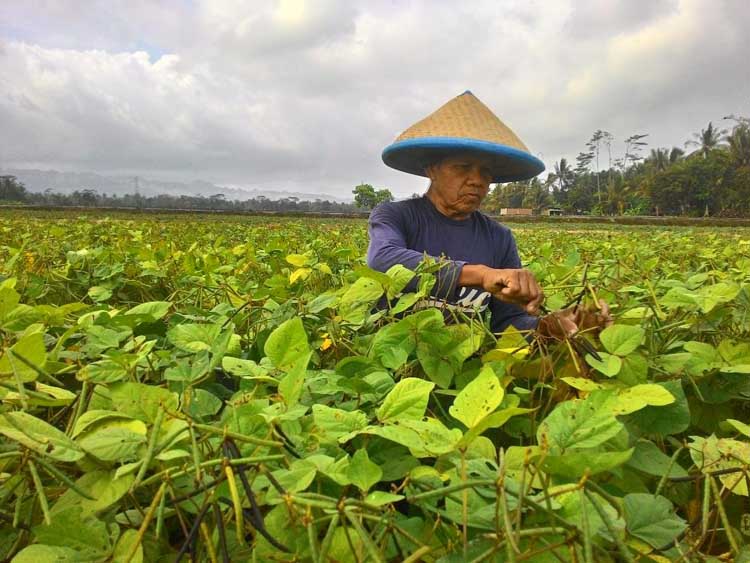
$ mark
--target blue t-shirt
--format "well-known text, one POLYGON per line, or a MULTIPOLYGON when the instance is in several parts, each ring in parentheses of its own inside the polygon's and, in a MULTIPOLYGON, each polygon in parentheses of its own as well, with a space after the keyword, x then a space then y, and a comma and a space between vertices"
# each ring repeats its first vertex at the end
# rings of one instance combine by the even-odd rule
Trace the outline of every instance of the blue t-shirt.
POLYGON ((510 230, 477 211, 466 220, 454 220, 440 213, 426 196, 404 201, 382 203, 373 210, 369 219, 370 242, 367 255, 367 263, 373 269, 384 272, 397 263, 413 270, 423 259, 425 253, 437 259, 445 258, 445 266, 439 270, 432 294, 435 304, 439 301, 468 310, 489 310, 491 314, 491 330, 501 332, 511 324, 520 330, 536 329, 538 318, 527 314, 521 307, 498 300, 480 287, 464 287, 456 285, 464 264, 482 264, 493 268, 512 269, 522 268, 514 238, 510 230))

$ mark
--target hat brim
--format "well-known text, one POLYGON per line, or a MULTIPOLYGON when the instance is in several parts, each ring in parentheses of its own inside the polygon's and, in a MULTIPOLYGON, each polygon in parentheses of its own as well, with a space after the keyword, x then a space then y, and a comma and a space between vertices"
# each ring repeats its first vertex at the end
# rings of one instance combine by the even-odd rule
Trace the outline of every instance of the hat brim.
POLYGON ((530 179, 543 171, 545 167, 542 161, 529 153, 509 146, 491 142, 467 138, 451 137, 423 137, 398 141, 385 148, 382 154, 382 158, 385 164, 397 170, 421 176, 426 176, 426 167, 449 155, 464 152, 478 153, 487 158, 493 177, 492 184, 530 179))

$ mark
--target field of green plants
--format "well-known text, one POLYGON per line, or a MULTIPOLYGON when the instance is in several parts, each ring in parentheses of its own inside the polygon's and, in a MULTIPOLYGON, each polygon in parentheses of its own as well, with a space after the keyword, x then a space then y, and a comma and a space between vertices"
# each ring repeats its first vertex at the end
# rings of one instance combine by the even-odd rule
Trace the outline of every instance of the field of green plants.
POLYGON ((447 319, 437 310, 412 308, 429 290, 437 263, 422 266, 418 293, 401 293, 414 274, 398 267, 385 274, 369 270, 364 263, 367 235, 365 221, 168 215, 86 215, 0 210, 0 560, 17 562, 298 561, 326 562, 613 561, 750 561, 750 534, 750 230, 513 225, 523 260, 545 288, 549 310, 580 298, 585 305, 603 297, 612 305, 615 324, 596 337, 587 334, 550 347, 528 341, 516 331, 494 336, 478 316, 447 319), (391 303, 384 311, 373 307, 385 294, 391 303))

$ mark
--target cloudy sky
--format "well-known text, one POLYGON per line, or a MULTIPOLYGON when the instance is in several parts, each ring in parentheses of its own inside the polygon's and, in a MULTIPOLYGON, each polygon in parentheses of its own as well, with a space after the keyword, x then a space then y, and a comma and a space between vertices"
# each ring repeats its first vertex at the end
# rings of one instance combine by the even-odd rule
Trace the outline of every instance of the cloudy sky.
POLYGON ((634 133, 648 133, 651 146, 681 145, 695 132, 731 113, 750 115, 750 2, 743 0, 501 0, 456 2, 452 0, 151 0, 0 0, 0 168, 34 168, 139 175, 155 179, 200 180, 251 188, 281 189, 346 196, 357 183, 368 182, 404 197, 425 187, 423 179, 387 169, 380 159, 381 151, 405 128, 468 88, 512 127, 549 168, 562 156, 573 160, 595 129, 609 130, 615 137, 614 156, 623 151, 622 139, 634 133))

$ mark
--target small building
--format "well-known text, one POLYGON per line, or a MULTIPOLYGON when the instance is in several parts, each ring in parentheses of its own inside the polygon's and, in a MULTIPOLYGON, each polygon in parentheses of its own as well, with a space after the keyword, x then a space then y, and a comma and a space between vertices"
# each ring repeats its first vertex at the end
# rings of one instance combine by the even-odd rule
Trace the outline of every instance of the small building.
POLYGON ((524 216, 529 215, 529 216, 533 214, 533 210, 530 208, 500 208, 500 216, 524 216))
POLYGON ((543 214, 547 216, 561 216, 563 215, 563 211, 561 208, 557 208, 553 207, 554 208, 548 208, 544 210, 543 214))

